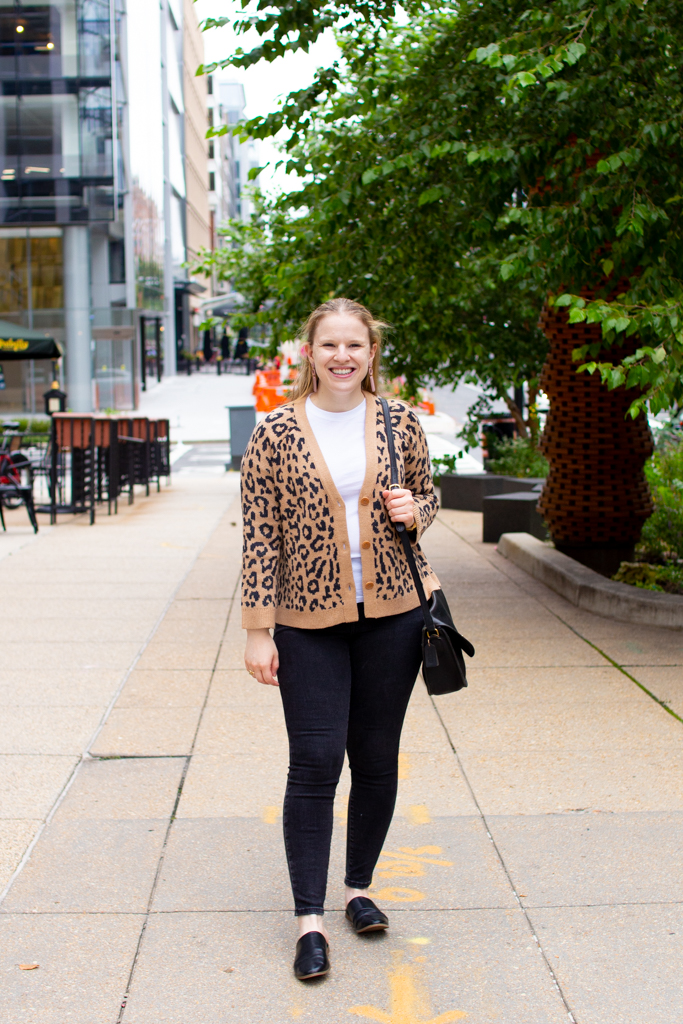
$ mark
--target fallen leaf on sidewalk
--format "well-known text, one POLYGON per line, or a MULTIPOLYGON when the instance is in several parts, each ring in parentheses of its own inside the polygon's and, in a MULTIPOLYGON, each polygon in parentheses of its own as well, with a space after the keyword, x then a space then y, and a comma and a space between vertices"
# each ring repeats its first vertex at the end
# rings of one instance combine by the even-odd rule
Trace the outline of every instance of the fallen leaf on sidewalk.
POLYGON ((35 962, 30 963, 18 964, 19 969, 24 970, 33 970, 39 967, 39 964, 35 962))
POLYGON ((225 973, 230 973, 234 972, 235 969, 231 967, 226 967, 228 968, 222 968, 221 971, 225 973))

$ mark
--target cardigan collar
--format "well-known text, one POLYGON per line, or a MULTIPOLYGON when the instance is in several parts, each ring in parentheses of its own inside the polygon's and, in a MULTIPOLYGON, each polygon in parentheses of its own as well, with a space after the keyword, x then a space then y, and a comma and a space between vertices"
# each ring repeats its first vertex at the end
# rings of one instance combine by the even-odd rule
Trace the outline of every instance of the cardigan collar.
MULTIPOLYGON (((295 400, 293 406, 296 418, 314 462, 320 480, 332 503, 332 507, 346 507, 335 485, 306 413, 306 396, 295 400)), ((365 431, 365 443, 366 465, 365 475, 361 490, 361 496, 373 494, 377 480, 377 468, 378 464, 377 453, 378 448, 376 432, 378 401, 374 395, 364 391, 363 395, 366 402, 365 431)))

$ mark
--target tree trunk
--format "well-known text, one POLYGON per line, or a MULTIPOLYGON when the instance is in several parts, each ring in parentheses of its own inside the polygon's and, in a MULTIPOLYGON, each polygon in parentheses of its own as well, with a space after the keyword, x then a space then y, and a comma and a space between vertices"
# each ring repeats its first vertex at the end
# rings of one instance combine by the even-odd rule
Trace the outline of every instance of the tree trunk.
POLYGON ((520 437, 528 438, 529 434, 526 423, 524 420, 522 411, 514 400, 506 392, 499 392, 499 398, 502 398, 505 402, 511 415, 514 419, 520 437))
MULTIPOLYGON (((545 307, 541 315, 541 325, 549 341, 549 353, 540 378, 541 386, 550 399, 550 410, 539 447, 550 463, 550 472, 538 506, 545 519, 557 548, 606 575, 613 575, 622 560, 630 560, 644 522, 653 511, 643 465, 653 450, 652 438, 644 414, 634 420, 625 416, 633 395, 622 388, 608 391, 597 374, 577 373, 577 364, 572 361, 572 350, 584 344, 600 342, 600 325, 569 324, 567 310, 545 307)), ((631 339, 634 350, 638 339, 631 339)))

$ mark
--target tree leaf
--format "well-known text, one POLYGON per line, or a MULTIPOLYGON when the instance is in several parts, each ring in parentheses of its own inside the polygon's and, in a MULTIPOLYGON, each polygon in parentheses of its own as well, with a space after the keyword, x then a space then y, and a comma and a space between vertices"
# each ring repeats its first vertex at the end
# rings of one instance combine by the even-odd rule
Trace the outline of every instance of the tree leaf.
POLYGON ((444 191, 442 187, 438 185, 430 188, 421 193, 418 200, 418 205, 423 206, 440 198, 444 191))
POLYGON ((577 42, 571 42, 567 48, 567 59, 569 63, 575 63, 582 56, 586 53, 586 47, 583 43, 577 42))

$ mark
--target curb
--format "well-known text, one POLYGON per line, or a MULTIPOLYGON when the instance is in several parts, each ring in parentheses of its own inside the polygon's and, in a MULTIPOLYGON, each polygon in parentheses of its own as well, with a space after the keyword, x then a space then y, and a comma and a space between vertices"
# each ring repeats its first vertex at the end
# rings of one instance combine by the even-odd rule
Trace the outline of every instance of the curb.
POLYGON ((683 597, 675 595, 645 590, 607 579, 598 573, 563 554, 527 533, 505 533, 499 540, 497 549, 502 555, 576 606, 593 613, 621 621, 674 629, 683 629, 683 597))

